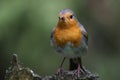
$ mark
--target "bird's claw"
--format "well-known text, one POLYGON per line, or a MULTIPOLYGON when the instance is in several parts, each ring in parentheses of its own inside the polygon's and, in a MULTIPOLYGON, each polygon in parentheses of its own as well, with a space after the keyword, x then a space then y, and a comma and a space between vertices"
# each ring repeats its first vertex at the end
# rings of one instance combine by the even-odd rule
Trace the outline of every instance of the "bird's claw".
POLYGON ((78 78, 79 77, 82 75, 86 75, 87 73, 86 69, 84 69, 86 68, 82 69, 78 66, 77 70, 75 72, 75 76, 76 74, 78 78))
POLYGON ((59 76, 62 75, 62 68, 59 68, 57 71, 57 75, 59 76))

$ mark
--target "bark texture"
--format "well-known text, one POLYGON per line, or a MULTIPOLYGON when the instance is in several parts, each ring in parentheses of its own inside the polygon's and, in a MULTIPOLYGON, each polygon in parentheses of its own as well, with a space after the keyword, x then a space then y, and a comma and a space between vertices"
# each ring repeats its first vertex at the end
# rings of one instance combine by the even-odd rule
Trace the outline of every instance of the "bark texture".
POLYGON ((61 74, 60 75, 54 74, 53 74, 46 76, 43 77, 35 73, 30 69, 23 66, 23 64, 21 64, 19 60, 17 55, 15 54, 13 54, 13 56, 12 61, 10 66, 6 72, 5 80, 99 80, 99 76, 96 74, 94 74, 87 70, 87 74, 80 73, 80 75, 79 77, 77 73, 76 75, 76 70, 72 71, 70 71, 62 70, 61 74))

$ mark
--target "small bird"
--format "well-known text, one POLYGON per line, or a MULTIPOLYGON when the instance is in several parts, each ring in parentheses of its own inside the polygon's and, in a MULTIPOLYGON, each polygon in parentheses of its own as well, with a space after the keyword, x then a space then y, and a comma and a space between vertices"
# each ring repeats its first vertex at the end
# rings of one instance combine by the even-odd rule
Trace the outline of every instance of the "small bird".
POLYGON ((53 48, 54 48, 56 52, 63 56, 64 58, 61 64, 59 69, 58 70, 58 74, 61 73, 61 69, 65 59, 67 58, 70 59, 70 65, 69 70, 77 70, 78 77, 80 73, 84 73, 87 71, 83 68, 82 64, 81 57, 84 53, 87 53, 88 45, 88 35, 85 29, 81 23, 80 25, 80 23, 75 15, 72 10, 68 9, 64 9, 59 12, 59 18, 58 22, 56 26, 53 30, 51 34, 51 44, 53 48))

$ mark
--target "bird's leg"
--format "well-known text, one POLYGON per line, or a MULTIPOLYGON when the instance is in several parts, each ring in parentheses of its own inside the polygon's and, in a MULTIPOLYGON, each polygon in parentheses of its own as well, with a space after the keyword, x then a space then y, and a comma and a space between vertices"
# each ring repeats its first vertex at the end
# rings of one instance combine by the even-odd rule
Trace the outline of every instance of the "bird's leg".
POLYGON ((78 67, 80 67, 82 73, 86 73, 86 71, 83 67, 82 65, 82 61, 81 57, 78 58, 79 64, 78 62, 78 67))
POLYGON ((62 71, 62 66, 66 58, 64 57, 58 70, 57 69, 57 74, 60 75, 61 75, 62 71))
POLYGON ((86 70, 84 69, 82 65, 82 61, 81 58, 78 58, 78 65, 77 72, 77 76, 80 77, 80 74, 86 74, 86 70))
POLYGON ((81 70, 80 65, 79 63, 78 65, 77 72, 77 76, 80 77, 81 70))

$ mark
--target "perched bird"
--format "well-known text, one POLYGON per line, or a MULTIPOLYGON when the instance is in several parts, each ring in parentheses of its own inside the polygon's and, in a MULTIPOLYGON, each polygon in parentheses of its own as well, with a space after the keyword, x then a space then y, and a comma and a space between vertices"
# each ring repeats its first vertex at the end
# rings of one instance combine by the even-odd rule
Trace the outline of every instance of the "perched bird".
POLYGON ((75 15, 72 10, 68 9, 63 9, 65 10, 61 10, 59 14, 59 18, 58 22, 56 26, 53 30, 51 34, 51 44, 53 48, 54 48, 56 52, 63 56, 64 58, 60 66, 58 73, 62 72, 61 71, 62 66, 64 61, 66 58, 70 59, 70 70, 77 70, 77 72, 78 76, 81 72, 85 73, 85 70, 82 65, 81 56, 85 53, 87 53, 88 45, 88 35, 84 27, 80 23, 75 15))

